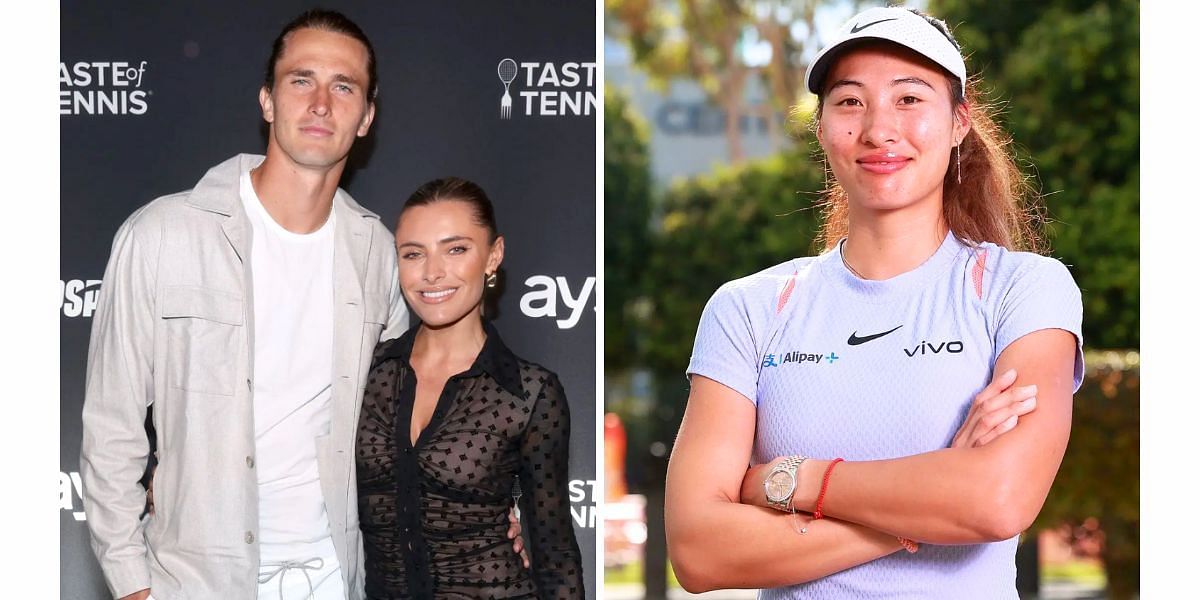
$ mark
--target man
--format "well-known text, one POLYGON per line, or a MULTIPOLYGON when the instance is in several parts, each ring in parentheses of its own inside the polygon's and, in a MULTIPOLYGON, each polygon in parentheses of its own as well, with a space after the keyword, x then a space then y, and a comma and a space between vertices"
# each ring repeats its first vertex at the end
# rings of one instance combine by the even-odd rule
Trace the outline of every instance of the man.
POLYGON ((286 26, 275 42, 259 99, 269 132, 266 156, 239 155, 213 168, 191 190, 157 199, 133 214, 117 232, 94 319, 88 362, 81 467, 92 544, 113 595, 118 598, 362 598, 362 553, 357 513, 354 443, 365 373, 377 342, 403 333, 409 319, 398 289, 394 240, 380 220, 337 187, 355 138, 367 135, 375 113, 376 75, 374 50, 359 27, 338 12, 308 11, 286 26), (140 484, 150 450, 143 423, 151 404, 157 440, 153 514, 141 519, 147 499, 140 484))

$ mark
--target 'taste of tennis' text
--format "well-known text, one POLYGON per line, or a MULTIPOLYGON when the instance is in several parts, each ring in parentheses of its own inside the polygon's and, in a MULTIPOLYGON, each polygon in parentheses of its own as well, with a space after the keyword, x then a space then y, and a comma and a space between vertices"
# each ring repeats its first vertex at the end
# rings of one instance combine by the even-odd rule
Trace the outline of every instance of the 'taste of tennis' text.
POLYGON ((597 112, 597 98, 595 90, 596 62, 568 62, 557 64, 550 62, 520 62, 520 69, 522 73, 521 81, 526 89, 519 91, 525 116, 587 116, 597 112))

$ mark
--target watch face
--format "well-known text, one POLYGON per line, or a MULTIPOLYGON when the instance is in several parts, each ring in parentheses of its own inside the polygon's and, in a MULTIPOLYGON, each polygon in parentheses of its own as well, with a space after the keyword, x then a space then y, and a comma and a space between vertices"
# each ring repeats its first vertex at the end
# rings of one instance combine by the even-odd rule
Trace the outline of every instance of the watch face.
POLYGON ((767 478, 765 484, 765 492, 768 500, 777 502, 783 500, 792 490, 793 483, 791 475, 784 471, 773 471, 767 478))

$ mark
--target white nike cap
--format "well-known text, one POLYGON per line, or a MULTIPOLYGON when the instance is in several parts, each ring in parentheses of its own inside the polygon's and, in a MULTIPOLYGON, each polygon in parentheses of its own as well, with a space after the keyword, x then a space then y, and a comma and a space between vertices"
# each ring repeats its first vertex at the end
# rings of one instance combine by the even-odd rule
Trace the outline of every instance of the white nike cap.
POLYGON ((903 7, 876 7, 864 11, 853 17, 838 30, 833 41, 824 47, 809 65, 805 75, 805 85, 810 92, 818 94, 839 50, 844 48, 850 42, 873 39, 889 41, 911 49, 939 65, 958 78, 965 88, 966 68, 957 43, 953 41, 944 22, 935 19, 945 30, 940 29, 927 18, 903 7))

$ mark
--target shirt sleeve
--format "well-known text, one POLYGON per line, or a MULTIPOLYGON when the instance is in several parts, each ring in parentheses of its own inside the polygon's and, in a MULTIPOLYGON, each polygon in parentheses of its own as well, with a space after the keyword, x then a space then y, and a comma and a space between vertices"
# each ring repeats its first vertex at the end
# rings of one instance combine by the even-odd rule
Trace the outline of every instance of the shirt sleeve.
POLYGON ((760 365, 760 359, 756 349, 752 316, 741 289, 730 283, 723 286, 711 297, 702 314, 697 331, 692 355, 687 370, 688 375, 700 375, 722 384, 740 393, 757 406, 757 383, 760 365))
POLYGON ((570 421, 568 404, 563 388, 556 375, 547 373, 538 395, 521 447, 520 481, 522 490, 521 505, 527 517, 522 519, 531 552, 531 563, 540 599, 578 599, 584 596, 581 552, 574 534, 568 491, 568 464, 570 421))
POLYGON ((136 235, 137 213, 117 231, 93 318, 87 365, 82 422, 80 469, 83 486, 83 499, 92 546, 111 592, 117 598, 151 587, 141 516, 146 506, 146 491, 141 484, 151 449, 145 427, 148 406, 154 401, 153 392, 154 301, 155 269, 150 251, 136 235))
POLYGON ((1080 291, 1066 267, 1060 261, 1040 256, 1035 266, 1015 276, 998 304, 994 361, 1013 342, 1025 335, 1043 329, 1063 329, 1074 335, 1076 340, 1073 391, 1077 391, 1082 383, 1084 372, 1082 345, 1082 303, 1080 291))

